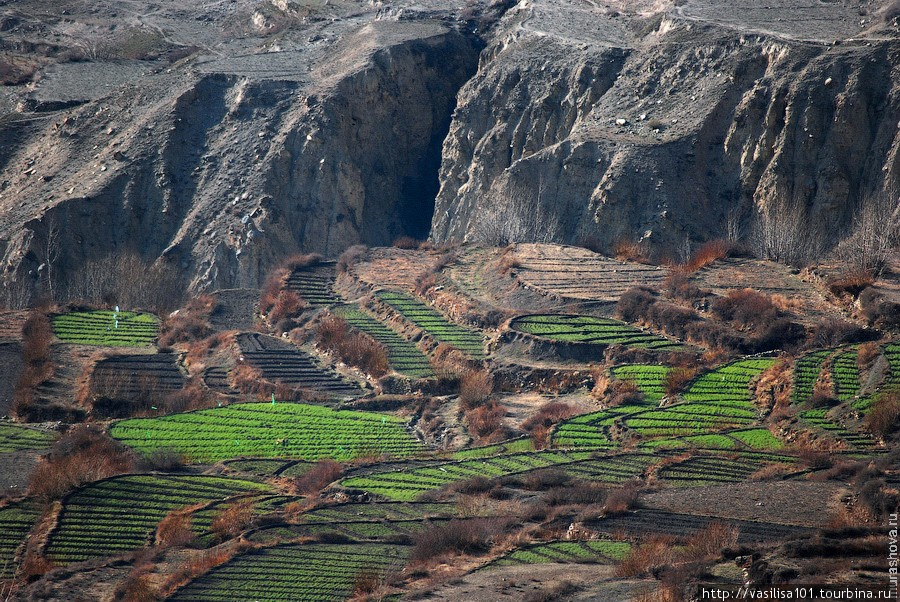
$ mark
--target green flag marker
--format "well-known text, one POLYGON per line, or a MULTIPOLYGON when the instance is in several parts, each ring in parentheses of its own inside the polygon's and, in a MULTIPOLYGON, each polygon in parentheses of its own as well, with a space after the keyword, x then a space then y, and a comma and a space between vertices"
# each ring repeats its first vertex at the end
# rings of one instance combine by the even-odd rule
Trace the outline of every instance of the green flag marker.
POLYGON ((386 423, 386 418, 384 415, 382 418, 382 425, 384 426, 386 423))
POLYGON ((274 407, 275 404, 275 396, 273 391, 271 398, 271 402, 274 407))

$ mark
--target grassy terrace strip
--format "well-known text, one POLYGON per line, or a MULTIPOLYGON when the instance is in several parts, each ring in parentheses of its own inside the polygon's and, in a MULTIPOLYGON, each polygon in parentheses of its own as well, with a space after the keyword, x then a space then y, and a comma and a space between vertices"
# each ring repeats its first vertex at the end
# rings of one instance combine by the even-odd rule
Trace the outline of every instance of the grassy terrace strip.
POLYGON ((678 438, 652 440, 643 443, 642 447, 650 449, 681 449, 691 447, 706 449, 728 449, 777 450, 784 448, 784 444, 766 429, 762 428, 729 431, 725 433, 697 435, 678 438))
POLYGON ((344 600, 351 595, 358 577, 362 574, 370 574, 380 578, 391 571, 402 569, 409 555, 409 547, 379 544, 318 544, 298 545, 288 544, 247 552, 214 569, 180 589, 169 599, 173 601, 208 602, 229 601, 299 601, 310 602, 344 600))
POLYGON ((817 408, 797 413, 799 418, 808 424, 824 431, 833 438, 844 442, 853 448, 858 449, 871 449, 875 447, 876 443, 871 437, 864 433, 855 432, 847 429, 832 420, 828 416, 829 408, 817 408))
POLYGON ((559 468, 574 477, 589 480, 616 483, 637 477, 658 458, 652 454, 640 453, 595 457, 595 452, 579 451, 539 451, 446 463, 404 471, 390 471, 345 479, 340 483, 347 488, 361 489, 394 501, 412 501, 424 493, 454 482, 480 476, 492 478, 524 473, 547 467, 559 468))
POLYGON ((537 314, 515 318, 510 324, 511 329, 555 341, 586 343, 605 345, 620 345, 637 348, 674 350, 684 348, 681 344, 641 330, 617 320, 590 316, 537 314))
POLYGON ((766 453, 741 452, 737 455, 702 455, 694 456, 683 461, 662 467, 657 473, 657 477, 661 480, 677 486, 701 486, 722 483, 740 482, 749 479, 751 475, 767 465, 774 464, 794 464, 797 459, 790 456, 766 453))
POLYGON ((181 476, 129 475, 96 482, 81 488, 64 498, 58 523, 49 536, 46 552, 51 561, 62 564, 119 554, 139 549, 145 546, 158 523, 170 511, 194 504, 216 500, 242 493, 269 490, 267 485, 244 480, 204 476, 181 476))
POLYGON ((794 367, 794 372, 792 394, 791 399, 793 403, 802 403, 808 400, 812 396, 815 384, 822 370, 823 365, 825 361, 831 354, 833 350, 820 350, 805 355, 798 359, 794 367))
POLYGON ((254 475, 266 477, 278 476, 289 477, 295 477, 300 476, 309 470, 314 464, 310 462, 296 460, 276 459, 270 459, 243 458, 235 460, 231 460, 223 463, 229 468, 254 475))
POLYGON ((671 368, 667 366, 639 364, 628 364, 615 367, 610 371, 616 379, 632 382, 644 394, 646 401, 656 404, 665 396, 665 382, 671 368))
POLYGON ((291 403, 247 403, 162 417, 122 420, 109 429, 113 437, 143 453, 149 453, 159 449, 171 449, 188 457, 195 462, 214 462, 242 456, 290 458, 308 460, 331 458, 344 461, 369 454, 408 457, 423 450, 424 446, 405 430, 405 420, 391 416, 366 412, 330 409, 326 407, 291 403))
POLYGON ((889 368, 889 372, 884 382, 874 394, 867 395, 853 401, 852 404, 853 408, 861 412, 867 412, 875 402, 883 396, 892 393, 900 393, 900 343, 891 343, 884 346, 883 350, 883 354, 888 363, 889 368))
POLYGON ((334 291, 335 274, 334 269, 334 264, 323 264, 315 266, 300 268, 293 271, 288 277, 285 284, 287 289, 297 293, 313 307, 322 307, 341 302, 341 298, 334 291))
POLYGON ((419 350, 415 344, 405 339, 396 332, 369 314, 354 305, 345 305, 334 308, 334 313, 342 318, 352 326, 364 332, 382 344, 387 349, 390 363, 393 369, 399 373, 415 378, 427 378, 434 375, 428 358, 419 350))
POLYGON ((440 313, 417 299, 401 292, 384 290, 376 293, 378 298, 398 312, 406 319, 429 334, 433 338, 440 343, 449 344, 473 358, 482 358, 484 354, 485 341, 483 336, 479 333, 451 322, 440 313))
POLYGON ((0 580, 13 578, 16 567, 16 553, 37 520, 40 512, 38 506, 28 502, 19 502, 0 508, 0 580))
POLYGON ((587 563, 612 564, 622 559, 630 550, 631 546, 628 542, 603 539, 585 541, 558 541, 536 544, 517 549, 490 563, 479 570, 487 570, 497 567, 530 564, 557 563, 587 563))
POLYGON ((57 434, 55 433, 6 422, 0 422, 0 453, 30 450, 40 450, 49 448, 52 443, 56 440, 57 434))
POLYGON ((99 310, 98 311, 74 312, 53 316, 52 323, 55 335, 63 342, 88 345, 138 347, 151 346, 158 337, 159 321, 153 314, 118 311, 118 328, 116 328, 115 311, 99 310))
POLYGON ((840 353, 834 358, 831 372, 837 398, 842 402, 851 400, 860 392, 860 376, 857 363, 858 347, 854 347, 849 350, 840 353))
POLYGON ((521 437, 519 438, 486 446, 470 448, 458 451, 453 453, 452 458, 456 460, 474 459, 518 452, 534 451, 534 443, 532 439, 528 437, 521 437))
POLYGON ((195 546, 209 547, 219 542, 211 529, 212 523, 223 511, 237 503, 247 502, 251 504, 253 514, 257 516, 268 514, 281 510, 285 504, 303 499, 296 496, 272 495, 261 494, 263 495, 245 496, 237 500, 233 499, 214 502, 197 511, 192 512, 190 526, 197 539, 195 546))

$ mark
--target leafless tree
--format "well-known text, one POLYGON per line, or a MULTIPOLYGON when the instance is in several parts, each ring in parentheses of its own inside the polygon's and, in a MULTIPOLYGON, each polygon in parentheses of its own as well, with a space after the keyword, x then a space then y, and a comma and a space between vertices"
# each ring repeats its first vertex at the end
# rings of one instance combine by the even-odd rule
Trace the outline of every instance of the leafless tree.
POLYGON ((477 221, 472 230, 472 240, 482 244, 496 246, 504 246, 514 242, 553 242, 560 237, 560 226, 558 218, 546 210, 543 202, 544 190, 543 179, 541 177, 536 194, 530 193, 525 187, 518 185, 510 185, 509 195, 495 194, 494 199, 485 213, 477 216, 477 221))
POLYGON ((51 216, 47 222, 47 233, 43 248, 44 267, 46 274, 46 280, 49 297, 55 300, 54 283, 54 273, 53 269, 55 262, 59 259, 61 240, 61 233, 56 218, 51 216))
POLYGON ((877 277, 883 272, 890 257, 900 251, 900 200, 888 193, 884 193, 871 197, 862 203, 854 219, 851 233, 836 247, 836 255, 851 264, 855 269, 868 272, 877 277))
POLYGON ((803 266, 821 257, 824 247, 820 229, 809 222, 806 210, 800 205, 783 206, 777 205, 763 208, 757 213, 750 237, 752 246, 757 256, 790 265, 803 266))

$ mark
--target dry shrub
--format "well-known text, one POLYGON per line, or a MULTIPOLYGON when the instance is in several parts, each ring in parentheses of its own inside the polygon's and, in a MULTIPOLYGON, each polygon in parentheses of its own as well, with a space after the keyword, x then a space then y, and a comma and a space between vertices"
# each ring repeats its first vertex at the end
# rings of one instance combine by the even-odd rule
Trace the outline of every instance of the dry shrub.
POLYGON ((415 541, 409 562, 414 565, 422 565, 434 559, 451 554, 479 554, 489 550, 496 536, 503 532, 506 525, 504 520, 496 518, 478 518, 462 520, 455 519, 441 525, 434 525, 424 530, 415 536, 415 541))
POLYGON ((43 556, 38 554, 27 553, 19 569, 19 575, 21 579, 27 582, 31 582, 50 571, 55 566, 50 560, 43 556))
POLYGON ((753 386, 755 401, 769 411, 776 407, 787 407, 790 403, 790 398, 793 382, 793 362, 786 358, 782 358, 763 372, 753 386))
POLYGON ((267 277, 262 289, 259 304, 259 310, 261 315, 267 315, 274 306, 277 301, 279 294, 283 289, 285 281, 289 274, 288 270, 284 268, 275 268, 267 277))
POLYGON ((580 588, 568 581, 563 581, 557 584, 543 588, 537 591, 530 592, 523 598, 523 602, 553 602, 559 600, 563 597, 577 592, 580 588))
POLYGON ((182 547, 190 545, 196 541, 196 536, 191 528, 192 518, 188 511, 184 509, 178 509, 170 512, 161 520, 157 528, 156 535, 156 544, 166 547, 182 547))
POLYGON ((698 532, 687 538, 685 554, 690 560, 698 560, 702 559, 711 560, 718 558, 724 548, 734 547, 737 543, 739 532, 738 527, 719 521, 714 521, 698 532))
POLYGON ((660 584, 656 589, 652 590, 639 592, 632 600, 632 602, 681 602, 684 598, 677 588, 667 585, 660 584))
POLYGON ((293 255, 283 262, 281 267, 287 270, 292 271, 303 268, 310 267, 320 264, 324 261, 324 257, 317 253, 311 253, 309 254, 301 254, 293 255))
POLYGON ((729 321, 739 328, 750 328, 754 330, 759 330, 765 325, 780 317, 780 312, 768 296, 749 288, 740 290, 729 291, 726 296, 713 302, 711 308, 714 314, 724 320, 729 321))
POLYGON ((820 322, 812 329, 808 338, 808 346, 816 348, 824 348, 844 345, 864 341, 872 334, 855 324, 839 318, 827 318, 820 322))
POLYGON ((784 463, 769 464, 755 471, 749 476, 749 480, 754 481, 771 481, 780 480, 792 473, 796 472, 796 467, 790 464, 784 463))
POLYGON ((174 472, 183 469, 188 460, 184 455, 170 448, 158 448, 140 458, 139 467, 142 470, 168 472, 174 472))
POLYGON ((339 256, 336 267, 338 273, 346 273, 355 265, 366 259, 368 255, 368 250, 366 246, 362 245, 353 245, 346 250, 339 256))
POLYGON ((35 390, 37 386, 52 377, 54 371, 51 355, 51 345, 53 337, 52 326, 45 309, 34 308, 29 313, 22 330, 22 350, 24 366, 13 392, 13 412, 20 417, 30 419, 40 419, 35 406, 35 390))
POLYGON ((294 326, 294 320, 300 316, 308 307, 308 303, 296 292, 288 290, 280 290, 277 295, 272 306, 267 315, 269 322, 277 326, 279 330, 285 331, 294 326))
POLYGON ((864 425, 867 430, 877 436, 885 440, 889 439, 900 430, 900 391, 889 391, 879 396, 866 416, 864 420, 864 425))
POLYGON ((164 598, 152 585, 152 565, 140 565, 131 570, 127 576, 116 588, 114 592, 114 599, 121 602, 156 602, 164 598))
POLYGON ((718 260, 728 257, 732 250, 731 244, 725 240, 717 239, 705 243, 698 248, 692 255, 685 267, 690 271, 696 271, 718 260))
POLYGON ((613 253, 616 259, 623 261, 631 261, 641 263, 648 263, 649 259, 646 251, 643 245, 639 242, 626 239, 621 239, 613 244, 613 253))
POLYGON ((515 254, 514 247, 507 247, 498 261, 497 269, 500 274, 506 274, 515 269, 521 268, 522 264, 520 259, 515 254))
POLYGON ((196 342, 213 335, 215 331, 208 322, 209 317, 218 307, 218 302, 211 295, 203 295, 192 300, 183 308, 163 321, 160 329, 159 346, 164 347, 170 347, 177 343, 187 343, 196 342))
POLYGON ((682 269, 673 269, 665 279, 663 285, 666 295, 670 298, 691 301, 698 299, 704 296, 704 292, 698 287, 691 283, 689 273, 682 269))
POLYGON ((522 430, 533 434, 538 430, 542 430, 545 432, 551 427, 559 422, 575 415, 578 411, 572 406, 562 402, 549 402, 544 405, 531 417, 521 425, 522 430))
POLYGON ((232 559, 237 552, 244 551, 245 547, 239 545, 229 547, 221 546, 194 556, 186 560, 179 565, 179 570, 172 574, 163 589, 169 592, 195 578, 208 572, 212 569, 225 563, 232 559))
MULTIPOLYGON (((365 597, 374 594, 382 584, 382 580, 381 576, 377 571, 370 569, 363 569, 355 576, 354 580, 352 593, 353 597, 365 597)), ((395 241, 394 246, 397 246, 397 241, 395 241)))
POLYGON ((225 541, 237 536, 251 525, 253 520, 253 503, 250 501, 243 501, 230 505, 224 509, 213 519, 210 529, 218 541, 225 541))
POLYGON ((571 476, 563 470, 552 468, 548 468, 528 472, 521 481, 522 487, 531 491, 543 491, 564 486, 568 484, 573 480, 571 476))
POLYGON ((655 536, 640 544, 633 546, 617 566, 615 572, 616 576, 624 578, 635 577, 646 575, 652 567, 659 566, 670 563, 675 557, 675 547, 673 538, 666 536, 655 536))
POLYGON ((177 413, 181 412, 208 408, 214 406, 214 394, 208 389, 201 384, 199 378, 193 378, 181 389, 167 394, 159 403, 159 410, 163 413, 177 413))
POLYGON ((91 425, 78 425, 54 444, 49 455, 41 460, 30 477, 29 486, 29 494, 46 501, 57 499, 69 491, 85 483, 128 472, 134 469, 134 457, 124 446, 112 439, 98 428, 91 425))
POLYGON ((471 409, 483 403, 490 397, 493 392, 494 387, 493 378, 490 372, 486 370, 470 370, 461 375, 459 389, 459 398, 461 407, 465 410, 471 409))
POLYGON ((231 384, 235 389, 244 393, 251 393, 258 392, 264 380, 262 371, 254 366, 246 363, 240 363, 231 372, 231 384))
POLYGON ((667 374, 664 383, 665 393, 669 396, 673 396, 683 391, 688 384, 697 376, 698 371, 696 367, 673 367, 667 374))
POLYGON ((341 464, 331 459, 323 459, 318 461, 315 465, 300 476, 294 479, 292 483, 293 490, 300 494, 309 495, 317 494, 323 489, 340 478, 343 472, 343 468, 341 464))
POLYGON ((319 323, 316 333, 318 346, 324 350, 335 355, 347 364, 355 367, 376 378, 383 376, 389 372, 390 365, 386 348, 380 343, 365 333, 352 329, 348 323, 338 316, 330 316, 319 323))
POLYGON ((645 397, 644 393, 638 388, 637 384, 630 380, 616 380, 611 383, 606 392, 606 402, 609 407, 615 407, 623 405, 638 404, 642 403, 645 397))
POLYGON ((393 241, 392 246, 399 249, 410 250, 417 250, 422 246, 422 241, 416 239, 412 237, 403 235, 397 238, 393 241))
POLYGON ((875 342, 867 342, 861 344, 858 349, 857 362, 858 368, 863 375, 865 373, 871 368, 875 361, 881 354, 881 348, 879 344, 875 342))
POLYGON ((828 288, 831 293, 837 296, 845 294, 852 296, 854 298, 858 297, 861 292, 873 284, 875 280, 871 273, 864 271, 856 270, 839 275, 828 282, 828 288))
POLYGON ((507 411, 494 400, 490 400, 477 407, 470 408, 465 411, 465 421, 468 428, 479 440, 486 443, 499 441, 504 439, 507 433, 503 421, 507 411))
POLYGON ((874 288, 868 288, 859 295, 859 301, 863 316, 871 326, 881 329, 895 329, 900 328, 900 304, 891 300, 880 291, 874 288))
POLYGON ((614 489, 610 492, 605 502, 604 513, 608 515, 623 513, 636 507, 640 493, 644 489, 644 485, 641 481, 633 480, 623 484, 621 487, 614 489))

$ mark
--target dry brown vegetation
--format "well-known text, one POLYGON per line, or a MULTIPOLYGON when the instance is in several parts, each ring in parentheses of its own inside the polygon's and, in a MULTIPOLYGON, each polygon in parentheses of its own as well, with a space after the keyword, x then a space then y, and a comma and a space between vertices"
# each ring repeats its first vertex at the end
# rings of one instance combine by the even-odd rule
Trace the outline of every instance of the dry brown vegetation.
POLYGON ((641 243, 626 239, 622 239, 614 243, 613 248, 613 254, 615 258, 621 261, 631 261, 639 263, 648 263, 649 259, 646 248, 641 243))
POLYGON ((346 250, 339 256, 336 267, 338 273, 347 273, 353 266, 362 261, 368 256, 368 248, 363 245, 353 245, 346 250))
POLYGON ((391 370, 386 348, 380 343, 367 334, 352 328, 346 321, 337 316, 329 316, 320 322, 317 327, 316 334, 317 343, 320 348, 334 355, 347 364, 355 367, 376 378, 383 376, 391 370))
POLYGON ((292 480, 292 490, 297 493, 307 495, 312 495, 317 494, 323 489, 340 478, 343 473, 343 466, 339 463, 330 459, 324 459, 319 461, 311 468, 300 476, 292 480))
POLYGON ((493 393, 494 388, 493 377, 489 371, 485 370, 467 370, 460 376, 459 393, 460 405, 464 410, 471 409, 485 402, 493 393))
POLYGON ((192 519, 188 509, 178 509, 170 512, 161 520, 157 528, 156 535, 156 544, 165 547, 181 547, 186 546, 195 542, 196 537, 191 528, 192 519))
POLYGON ((24 364, 23 370, 15 386, 13 394, 13 411, 17 416, 30 420, 40 420, 40 408, 36 407, 35 392, 36 387, 53 376, 53 367, 51 355, 51 345, 53 337, 52 327, 45 309, 35 308, 30 311, 22 330, 22 349, 24 364))
POLYGON ((546 446, 549 441, 548 437, 550 431, 554 425, 561 421, 571 417, 578 413, 577 409, 570 405, 562 402, 549 402, 544 405, 533 415, 521 425, 522 430, 531 434, 537 448, 542 448, 546 446))
POLYGON ((218 541, 224 541, 236 537, 250 526, 253 520, 253 505, 252 501, 242 501, 230 505, 224 509, 213 519, 210 529, 218 541))
POLYGON ((46 501, 57 499, 69 491, 85 483, 128 472, 134 468, 134 456, 120 444, 93 425, 78 425, 54 444, 49 455, 42 459, 32 474, 29 483, 29 494, 46 501))
POLYGON ((508 434, 503 422, 507 410, 495 400, 490 399, 478 406, 466 409, 464 413, 466 425, 471 433, 475 435, 477 440, 481 443, 488 443, 500 441, 506 438, 508 434))
POLYGON ((843 294, 847 294, 854 298, 858 297, 862 291, 873 284, 875 280, 871 273, 864 271, 851 271, 842 274, 828 281, 828 288, 831 293, 838 296, 843 294))
POLYGON ((704 243, 693 253, 688 262, 684 266, 686 270, 693 272, 709 265, 718 260, 723 259, 729 256, 733 249, 731 243, 722 239, 718 239, 704 243))
POLYGON ((208 322, 208 318, 217 309, 217 301, 211 295, 202 295, 193 299, 183 308, 174 315, 164 320, 160 330, 159 347, 170 347, 178 343, 190 343, 202 340, 214 334, 214 330, 208 322))
POLYGON ((455 554, 479 554, 488 551, 496 538, 506 529, 506 520, 498 518, 481 518, 479 519, 454 519, 445 524, 432 526, 416 535, 410 559, 410 565, 425 565, 435 560, 455 554))
POLYGON ((891 391, 881 395, 876 401, 864 419, 864 425, 867 430, 884 440, 888 440, 900 430, 900 392, 896 391, 891 391))
POLYGON ((666 395, 673 396, 683 391, 688 384, 697 376, 699 370, 695 367, 674 367, 667 373, 664 384, 666 395))

